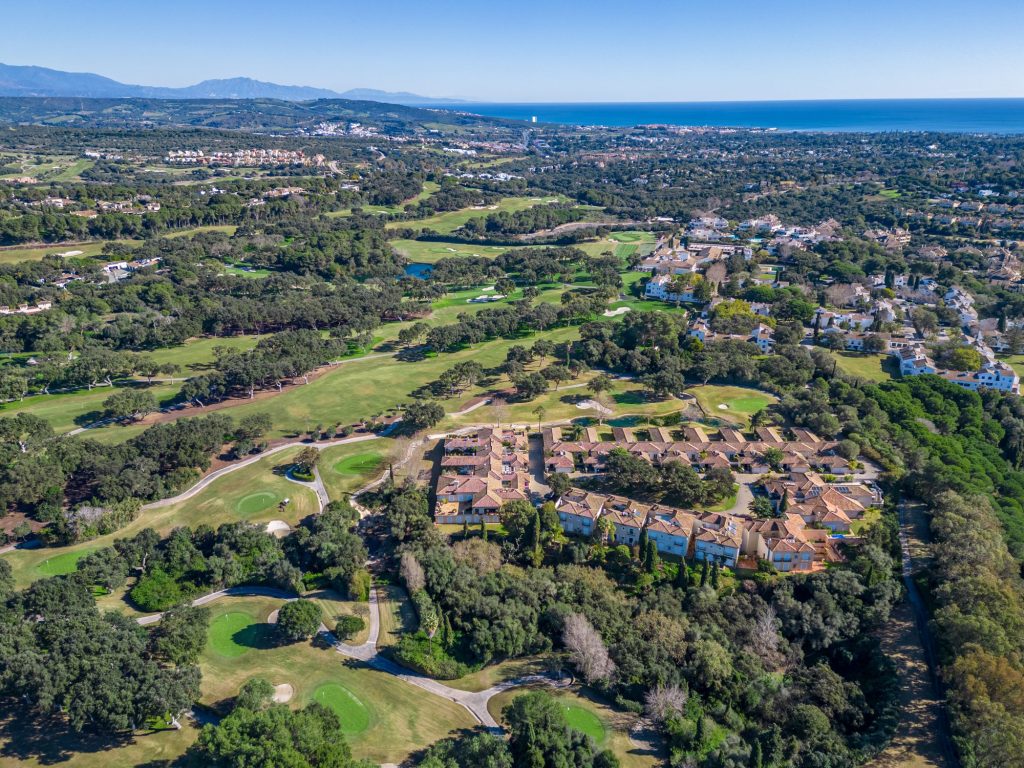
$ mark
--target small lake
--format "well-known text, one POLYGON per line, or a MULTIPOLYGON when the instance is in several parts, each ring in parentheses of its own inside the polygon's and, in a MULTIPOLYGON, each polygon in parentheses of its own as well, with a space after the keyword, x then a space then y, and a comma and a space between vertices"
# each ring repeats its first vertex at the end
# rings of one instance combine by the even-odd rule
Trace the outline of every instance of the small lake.
POLYGON ((407 264, 405 271, 405 275, 420 279, 427 279, 434 268, 431 264, 414 262, 407 264))

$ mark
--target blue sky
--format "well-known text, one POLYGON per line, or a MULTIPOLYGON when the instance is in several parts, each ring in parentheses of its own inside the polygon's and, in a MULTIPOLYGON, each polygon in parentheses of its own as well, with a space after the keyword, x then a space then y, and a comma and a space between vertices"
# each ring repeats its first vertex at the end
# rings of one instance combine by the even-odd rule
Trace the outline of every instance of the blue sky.
POLYGON ((676 101, 826 98, 975 97, 1024 96, 1024 0, 753 0, 655 2, 648 0, 565 2, 558 0, 376 0, 372 2, 305 0, 217 0, 164 2, 107 0, 30 2, 2 0, 0 10, 4 28, 0 62, 94 72, 126 82, 180 87, 207 78, 238 76, 343 90, 364 87, 493 101, 676 101))

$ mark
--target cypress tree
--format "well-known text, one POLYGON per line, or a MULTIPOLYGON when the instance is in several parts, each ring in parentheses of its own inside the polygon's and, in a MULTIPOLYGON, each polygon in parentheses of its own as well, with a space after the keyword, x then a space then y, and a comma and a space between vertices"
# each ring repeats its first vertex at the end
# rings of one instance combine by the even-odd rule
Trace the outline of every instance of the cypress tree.
POLYGON ((529 540, 529 549, 531 553, 537 553, 540 549, 540 539, 541 525, 539 511, 535 509, 533 518, 531 522, 528 534, 529 540))
POLYGON ((700 586, 703 587, 707 585, 710 565, 706 558, 703 560, 700 578, 700 586))
POLYGON ((759 740, 754 742, 751 752, 750 764, 751 768, 763 768, 763 751, 759 740))
POLYGON ((779 504, 779 512, 780 516, 784 515, 788 509, 789 504, 788 497, 788 487, 784 492, 779 504))
POLYGON ((652 574, 656 572, 658 564, 658 553, 657 542, 649 540, 646 548, 644 560, 644 570, 648 573, 652 574))
POLYGON ((681 561, 678 568, 674 582, 674 586, 679 589, 688 590, 690 584, 690 580, 687 566, 685 562, 681 561))
POLYGON ((702 712, 697 719, 695 734, 694 738, 695 744, 698 748, 702 746, 706 737, 706 731, 705 720, 702 712))
POLYGON ((716 558, 713 564, 711 570, 711 586, 717 590, 719 586, 720 580, 720 567, 718 562, 716 558))
POLYGON ((462 536, 463 539, 469 539, 469 532, 468 519, 465 517, 463 521, 462 536))
POLYGON ((480 525, 480 529, 481 535, 482 540, 486 541, 488 537, 486 526, 484 521, 481 517, 480 525))
POLYGON ((646 560, 647 551, 649 539, 648 531, 645 525, 641 530, 638 545, 638 554, 642 560, 646 560))

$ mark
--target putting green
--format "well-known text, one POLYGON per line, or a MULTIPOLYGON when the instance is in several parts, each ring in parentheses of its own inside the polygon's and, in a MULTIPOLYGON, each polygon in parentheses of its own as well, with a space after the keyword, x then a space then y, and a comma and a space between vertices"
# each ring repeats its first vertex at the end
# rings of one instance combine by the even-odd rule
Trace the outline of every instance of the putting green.
POLYGON ((277 504, 281 499, 276 493, 269 491, 262 491, 245 496, 236 503, 236 510, 243 515, 253 515, 265 510, 277 504))
POLYGON ((725 401, 725 405, 731 410, 743 413, 753 413, 766 407, 771 403, 771 399, 763 396, 752 395, 751 396, 736 398, 725 401))
POLYGON ((603 743, 607 734, 603 723, 597 715, 588 709, 574 704, 562 705, 567 723, 574 729, 582 732, 589 737, 597 744, 603 743))
POLYGON ((383 462, 382 457, 376 453, 364 453, 347 457, 337 462, 333 467, 334 472, 341 475, 362 475, 373 471, 383 462))
POLYGON ((49 558, 43 561, 37 566, 37 570, 42 574, 46 576, 57 576, 71 573, 76 570, 78 561, 96 550, 85 550, 81 551, 69 552, 49 558))
POLYGON ((314 700, 332 709, 338 716, 341 721, 342 731, 348 735, 360 733, 368 729, 370 722, 370 714, 366 706, 347 688, 337 683, 327 683, 318 687, 314 693, 314 700))
POLYGON ((221 657, 236 658, 256 648, 269 647, 273 627, 260 623, 250 614, 241 612, 229 612, 213 620, 209 628, 208 639, 210 648, 221 657))

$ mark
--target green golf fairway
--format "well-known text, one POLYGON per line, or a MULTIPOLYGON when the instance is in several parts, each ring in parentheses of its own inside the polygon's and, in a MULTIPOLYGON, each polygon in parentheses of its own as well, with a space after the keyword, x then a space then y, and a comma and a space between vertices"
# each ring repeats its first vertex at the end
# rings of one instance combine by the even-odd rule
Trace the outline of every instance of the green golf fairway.
POLYGON ((593 712, 580 706, 572 704, 563 706, 567 722, 574 729, 582 732, 592 739, 596 744, 600 744, 606 739, 606 731, 602 722, 593 712))
POLYGON ((253 515, 271 507, 279 502, 280 498, 275 493, 268 491, 261 491, 244 497, 237 502, 236 509, 241 515, 253 515))
POLYGON ((37 570, 42 574, 46 576, 56 576, 68 574, 75 571, 79 560, 92 553, 93 549, 84 551, 69 552, 46 559, 37 566, 37 570))
POLYGON ((315 701, 331 708, 338 716, 341 721, 342 731, 347 734, 356 734, 364 731, 370 726, 370 715, 365 705, 350 691, 342 685, 334 683, 327 683, 317 688, 313 697, 315 701))

